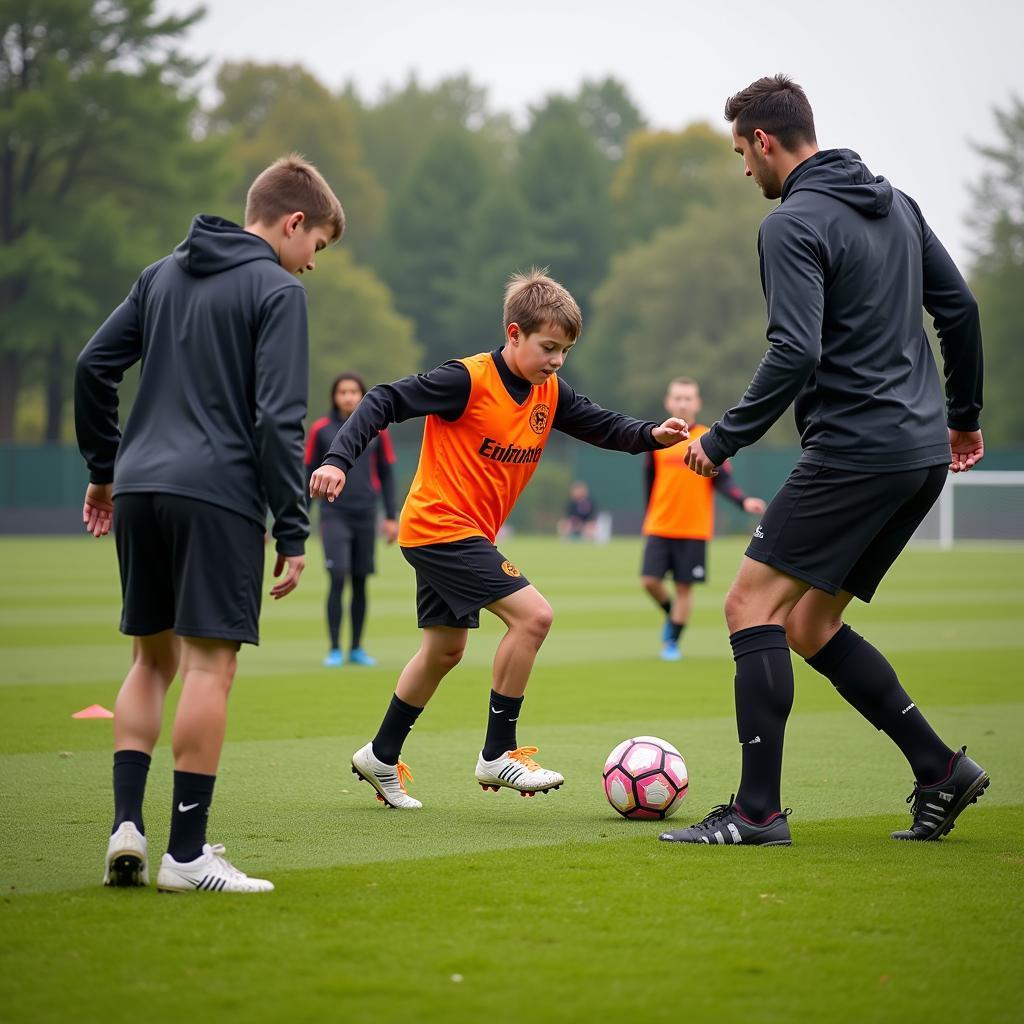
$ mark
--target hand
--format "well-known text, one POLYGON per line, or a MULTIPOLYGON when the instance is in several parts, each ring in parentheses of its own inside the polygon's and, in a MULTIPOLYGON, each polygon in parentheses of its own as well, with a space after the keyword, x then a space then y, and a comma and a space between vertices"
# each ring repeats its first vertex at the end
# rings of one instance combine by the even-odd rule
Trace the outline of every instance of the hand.
POLYGON ((682 420, 671 416, 659 426, 653 429, 652 433, 655 440, 663 447, 669 447, 686 440, 689 436, 687 424, 682 420))
POLYGON ((981 431, 960 431, 949 428, 949 438, 952 455, 949 471, 954 473, 970 471, 984 456, 984 445, 981 431))
POLYGON ((312 474, 310 482, 310 498, 324 497, 331 503, 341 494, 346 482, 346 473, 335 466, 326 465, 319 468, 312 474))
POLYGON ((112 527, 114 506, 112 496, 112 484, 89 484, 86 491, 83 509, 83 523, 87 531, 97 538, 101 537, 109 533, 112 527))
POLYGON ((284 556, 278 553, 273 574, 275 578, 280 577, 286 566, 288 570, 284 578, 274 585, 269 593, 276 600, 281 598, 292 592, 298 586, 299 578, 305 567, 305 555, 284 556))
POLYGON ((706 455, 702 447, 700 439, 696 439, 688 447, 684 456, 684 463, 699 476, 706 477, 718 476, 718 470, 706 455))
POLYGON ((398 522, 394 519, 383 519, 381 526, 381 530, 382 534, 385 538, 388 545, 394 544, 398 537, 398 522))
POLYGON ((764 513, 766 509, 766 503, 763 499, 755 497, 748 497, 743 500, 742 505, 743 511, 752 515, 760 515, 764 513))

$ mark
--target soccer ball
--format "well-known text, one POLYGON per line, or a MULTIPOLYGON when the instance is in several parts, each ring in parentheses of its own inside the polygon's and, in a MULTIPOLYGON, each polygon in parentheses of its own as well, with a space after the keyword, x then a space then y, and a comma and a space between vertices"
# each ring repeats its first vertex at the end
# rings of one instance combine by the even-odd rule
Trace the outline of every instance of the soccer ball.
POLYGON ((606 797, 613 808, 624 817, 632 819, 663 819, 674 813, 685 798, 688 787, 687 769, 681 754, 673 745, 656 737, 641 736, 625 740, 616 746, 608 756, 603 770, 603 784, 606 797))

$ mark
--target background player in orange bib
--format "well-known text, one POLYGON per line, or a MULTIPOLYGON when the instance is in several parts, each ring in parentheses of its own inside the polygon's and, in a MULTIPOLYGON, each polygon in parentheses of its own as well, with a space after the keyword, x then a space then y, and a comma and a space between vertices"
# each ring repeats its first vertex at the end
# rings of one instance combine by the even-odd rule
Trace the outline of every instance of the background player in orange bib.
MULTIPOLYGON (((641 572, 644 587, 666 614, 662 635, 661 658, 668 661, 680 660, 679 640, 691 614, 693 585, 707 582, 707 542, 714 534, 714 490, 719 492, 750 514, 759 516, 767 507, 761 498, 745 496, 735 483, 727 463, 723 463, 714 477, 699 477, 686 467, 683 449, 666 448, 650 452, 645 460, 646 513, 642 529, 645 540, 641 572), (670 571, 674 577, 675 598, 671 601, 662 580, 670 571)), ((688 377, 678 377, 669 382, 664 404, 667 413, 690 424, 690 439, 694 440, 707 431, 708 427, 695 423, 702 406, 698 382, 688 377)))
POLYGON ((352 756, 353 771, 371 784, 388 806, 412 809, 422 805, 404 790, 411 777, 399 756, 408 732, 446 674, 460 662, 470 629, 478 626, 481 607, 500 618, 507 628, 495 654, 486 737, 476 765, 476 780, 486 789, 512 788, 526 794, 556 789, 564 780, 559 773, 543 769, 532 757, 537 748, 517 745, 516 727, 534 659, 551 626, 552 608, 521 571, 494 546, 497 534, 534 471, 553 428, 606 449, 640 453, 687 439, 686 423, 673 417, 659 425, 600 408, 556 376, 583 327, 581 312, 568 290, 538 270, 512 278, 506 290, 504 310, 505 342, 501 349, 445 363, 430 372, 372 388, 339 432, 321 467, 311 475, 310 496, 335 500, 345 485, 346 473, 372 439, 390 423, 426 416, 420 462, 400 517, 399 545, 416 572, 418 625, 423 629, 421 647, 404 669, 377 735, 352 756))

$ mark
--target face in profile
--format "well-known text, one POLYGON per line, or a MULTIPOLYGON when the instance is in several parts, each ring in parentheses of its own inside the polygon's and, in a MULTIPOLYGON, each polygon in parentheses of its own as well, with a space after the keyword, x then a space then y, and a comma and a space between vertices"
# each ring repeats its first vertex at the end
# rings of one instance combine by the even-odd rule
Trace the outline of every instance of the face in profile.
POLYGON ((334 404, 338 412, 345 417, 351 415, 363 397, 363 392, 358 382, 350 379, 344 379, 337 384, 334 393, 334 404))
POLYGON ((732 134, 735 152, 743 158, 745 175, 752 178, 761 190, 765 198, 771 200, 780 199, 782 190, 782 184, 777 173, 773 168, 771 159, 764 152, 762 141, 758 136, 764 134, 756 132, 752 141, 737 133, 735 121, 732 125, 732 134))
POLYGON ((306 229, 303 213, 293 213, 284 220, 283 237, 279 245, 278 256, 282 266, 290 273, 299 275, 315 269, 315 256, 329 244, 332 238, 332 231, 329 225, 321 225, 306 229))

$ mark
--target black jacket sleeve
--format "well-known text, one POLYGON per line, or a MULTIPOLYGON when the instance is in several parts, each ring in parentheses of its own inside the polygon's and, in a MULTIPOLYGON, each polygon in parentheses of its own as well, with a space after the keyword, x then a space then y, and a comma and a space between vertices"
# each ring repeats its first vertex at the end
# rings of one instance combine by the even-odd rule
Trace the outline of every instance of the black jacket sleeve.
POLYGON ((906 197, 920 220, 922 231, 923 305, 931 316, 939 338, 944 370, 948 427, 956 430, 971 431, 979 429, 979 418, 983 402, 983 361, 981 327, 978 305, 966 282, 942 244, 929 227, 916 203, 906 197))
POLYGON ((644 459, 644 497, 645 507, 649 506, 656 476, 656 463, 652 455, 649 452, 644 459))
POLYGON ((424 374, 412 375, 388 384, 377 385, 368 392, 338 432, 323 462, 347 472, 377 434, 391 424, 418 417, 434 414, 451 421, 458 419, 464 412, 470 396, 471 384, 468 370, 460 361, 451 360, 424 374))
POLYGON ((660 446, 651 433, 658 424, 648 421, 641 421, 618 412, 604 409, 586 397, 578 394, 564 379, 558 378, 559 394, 553 428, 580 440, 598 447, 637 454, 656 449, 660 446))
POLYGON ((129 295, 111 314, 80 353, 76 365, 74 388, 74 404, 76 432, 79 449, 87 464, 91 484, 108 484, 113 481, 114 465, 121 437, 118 421, 118 387, 126 370, 142 357, 142 333, 139 315, 140 281, 136 281, 129 295))
POLYGON ((272 530, 278 553, 287 556, 302 554, 309 531, 303 458, 304 452, 303 420, 306 413, 308 378, 308 341, 306 292, 297 284, 280 288, 268 297, 261 308, 255 347, 255 435, 263 485, 274 522, 272 530))
POLYGON ((746 496, 736 483, 728 462, 719 465, 718 474, 711 478, 713 488, 720 494, 742 508, 746 496))
POLYGON ((769 347, 740 403, 728 411, 700 440, 704 452, 715 465, 720 465, 739 450, 759 440, 791 404, 815 369, 821 357, 821 331, 824 303, 824 254, 822 242, 812 230, 796 218, 781 212, 774 212, 762 224, 758 242, 762 282, 768 310, 767 336, 769 347))
MULTIPOLYGON (((377 475, 380 482, 381 496, 385 518, 390 519, 397 519, 397 506, 395 480, 395 475, 393 467, 394 459, 390 442, 377 444, 374 454, 376 461, 377 475)), ((385 442, 388 435, 381 436, 381 442, 385 442)))

